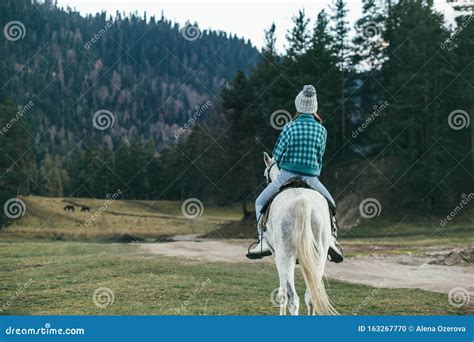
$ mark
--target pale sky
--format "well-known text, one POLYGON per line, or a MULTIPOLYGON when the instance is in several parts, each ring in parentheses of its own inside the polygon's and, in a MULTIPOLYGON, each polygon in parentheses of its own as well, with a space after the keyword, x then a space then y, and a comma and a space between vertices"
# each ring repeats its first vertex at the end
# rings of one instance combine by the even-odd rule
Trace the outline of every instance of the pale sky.
MULTIPOLYGON (((292 27, 291 17, 297 14, 298 10, 304 8, 307 15, 311 20, 311 27, 320 10, 327 9, 333 0, 294 1, 268 0, 251 1, 247 0, 214 0, 189 2, 189 0, 160 1, 152 0, 58 0, 58 5, 64 7, 69 6, 78 10, 81 14, 94 13, 104 11, 113 15, 117 10, 127 13, 136 12, 141 16, 146 10, 148 18, 153 15, 160 18, 162 10, 167 19, 183 24, 188 20, 192 22, 196 21, 201 29, 210 29, 226 31, 251 40, 252 44, 260 48, 264 41, 264 30, 271 26, 274 21, 277 29, 277 47, 282 52, 285 45, 285 32, 292 27)), ((347 0, 348 8, 348 20, 351 26, 362 15, 362 0, 347 0)), ((445 0, 435 0, 435 6, 451 23, 455 13, 445 0)))

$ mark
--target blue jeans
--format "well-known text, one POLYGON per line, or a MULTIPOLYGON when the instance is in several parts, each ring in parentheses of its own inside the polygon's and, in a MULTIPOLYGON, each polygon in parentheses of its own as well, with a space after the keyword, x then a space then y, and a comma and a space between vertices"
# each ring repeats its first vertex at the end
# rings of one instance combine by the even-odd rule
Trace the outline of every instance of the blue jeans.
POLYGON ((257 223, 260 218, 262 209, 269 199, 279 192, 280 187, 286 182, 290 179, 294 177, 299 177, 303 179, 313 188, 320 193, 326 198, 335 206, 335 202, 328 190, 324 186, 319 180, 317 176, 307 176, 299 174, 284 170, 281 170, 277 178, 271 182, 257 198, 255 203, 257 223))

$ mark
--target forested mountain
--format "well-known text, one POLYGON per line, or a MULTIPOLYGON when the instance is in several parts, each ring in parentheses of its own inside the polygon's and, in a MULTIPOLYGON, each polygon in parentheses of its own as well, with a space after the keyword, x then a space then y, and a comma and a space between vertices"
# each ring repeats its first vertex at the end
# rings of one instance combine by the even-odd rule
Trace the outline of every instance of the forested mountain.
POLYGON ((182 28, 163 18, 145 18, 117 13, 113 17, 104 13, 83 17, 70 9, 66 11, 53 6, 50 1, 35 3, 30 0, 5 0, 0 3, 0 21, 3 27, 9 28, 8 23, 19 21, 17 27, 25 37, 15 40, 2 37, 0 53, 0 82, 2 86, 2 98, 11 97, 17 105, 24 105, 31 100, 35 103, 28 118, 36 142, 45 148, 38 151, 40 159, 44 157, 45 150, 53 155, 67 153, 82 140, 97 136, 99 143, 104 143, 113 150, 124 137, 129 140, 137 134, 159 143, 168 139, 178 127, 186 121, 196 106, 201 106, 208 101, 218 104, 218 94, 225 81, 231 79, 237 71, 251 67, 258 58, 258 51, 247 42, 225 33, 210 31, 201 32, 196 24, 190 24, 182 28), (99 110, 107 110, 114 115, 114 126, 105 133, 91 127, 93 114, 99 110))
POLYGON ((71 11, 63 11, 49 4, 33 5, 26 0, 1 3, 1 21, 21 20, 27 28, 26 37, 17 41, 2 41, 0 73, 3 85, 0 127, 12 127, 0 133, 0 200, 28 193, 56 196, 104 197, 121 189, 124 198, 163 199, 182 199, 193 197, 222 204, 253 200, 263 186, 261 152, 270 152, 283 125, 294 114, 294 98, 305 84, 315 84, 318 94, 319 112, 328 131, 328 140, 321 177, 338 202, 354 190, 369 189, 359 196, 377 197, 395 211, 400 208, 417 210, 428 218, 455 206, 464 194, 472 192, 474 168, 472 114, 474 110, 474 16, 458 16, 456 27, 448 28, 441 14, 434 11, 432 1, 412 0, 389 1, 363 0, 363 16, 356 22, 354 38, 349 39, 346 2, 341 0, 317 14, 301 11, 293 17, 294 25, 286 34, 288 50, 279 55, 275 49, 275 25, 267 29, 265 46, 259 53, 247 43, 221 33, 205 32, 196 40, 192 30, 183 30, 162 18, 145 20, 118 14, 111 22, 104 14, 84 18, 71 11), (115 123, 103 131, 92 126, 93 114, 99 110, 109 110, 115 123))

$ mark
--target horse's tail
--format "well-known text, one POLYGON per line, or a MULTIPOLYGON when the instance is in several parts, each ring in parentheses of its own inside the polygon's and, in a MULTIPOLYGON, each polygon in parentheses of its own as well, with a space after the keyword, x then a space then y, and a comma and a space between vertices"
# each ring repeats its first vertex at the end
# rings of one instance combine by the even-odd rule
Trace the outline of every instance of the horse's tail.
POLYGON ((321 242, 316 241, 315 237, 311 228, 311 207, 307 199, 301 198, 296 201, 296 215, 294 231, 294 241, 296 245, 298 259, 302 270, 311 301, 317 314, 322 315, 337 315, 338 313, 331 303, 327 295, 323 279, 323 275, 326 256, 326 252, 322 250, 321 242))

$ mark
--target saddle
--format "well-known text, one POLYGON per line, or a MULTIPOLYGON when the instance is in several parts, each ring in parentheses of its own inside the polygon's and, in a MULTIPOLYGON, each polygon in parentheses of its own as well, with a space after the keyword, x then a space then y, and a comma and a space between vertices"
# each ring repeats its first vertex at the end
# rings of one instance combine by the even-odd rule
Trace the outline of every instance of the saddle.
MULTIPOLYGON (((268 201, 263 207, 261 211, 262 217, 261 215, 260 226, 262 231, 266 231, 266 225, 268 220, 269 210, 271 205, 273 201, 278 195, 284 191, 289 189, 300 188, 304 188, 313 190, 317 191, 313 187, 301 177, 293 177, 284 183, 280 188, 278 193, 271 197, 268 201)), ((331 202, 325 197, 328 203, 331 220, 331 225, 333 234, 337 234, 337 229, 338 229, 336 221, 332 219, 336 214, 336 209, 331 202)))

